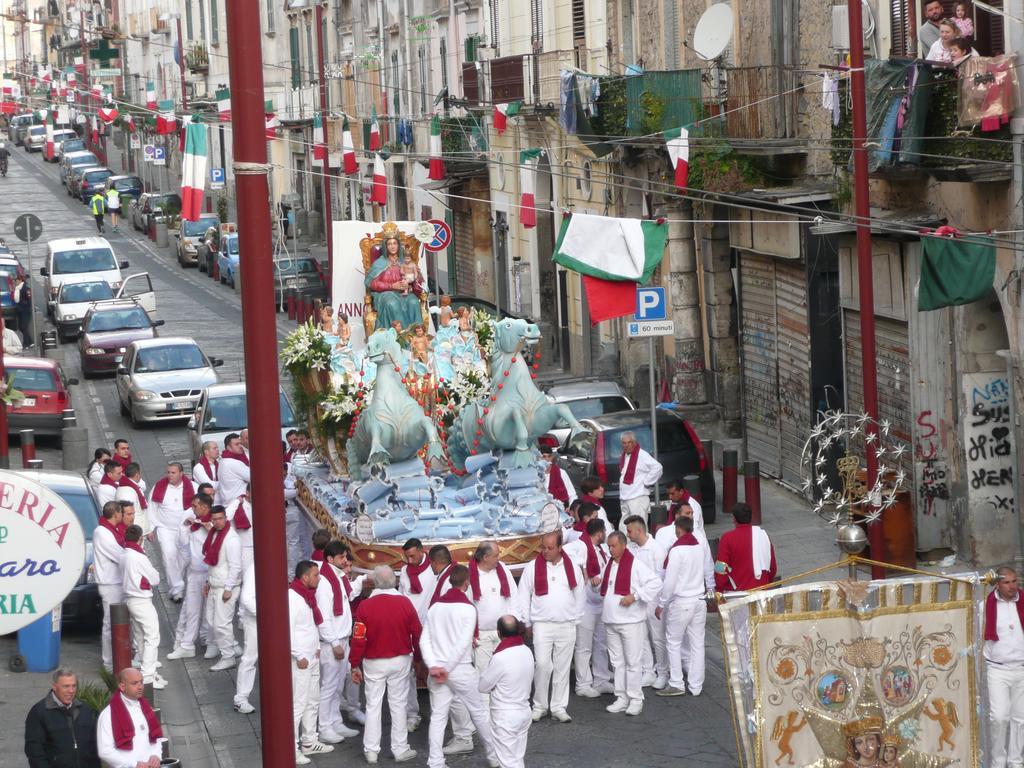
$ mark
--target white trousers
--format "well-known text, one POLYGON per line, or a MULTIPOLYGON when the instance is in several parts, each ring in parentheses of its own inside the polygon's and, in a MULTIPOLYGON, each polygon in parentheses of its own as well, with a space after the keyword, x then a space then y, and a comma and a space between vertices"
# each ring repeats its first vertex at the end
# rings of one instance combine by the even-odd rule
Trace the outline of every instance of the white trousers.
POLYGON ((364 729, 363 747, 365 752, 379 753, 381 748, 383 698, 387 692, 391 723, 391 747, 393 755, 398 755, 408 750, 407 711, 408 689, 412 659, 411 655, 378 659, 364 659, 362 664, 366 702, 366 721, 364 729))
POLYGON ((206 620, 203 590, 208 574, 204 571, 194 572, 190 571, 186 574, 184 599, 181 604, 179 617, 176 627, 175 645, 185 650, 195 650, 197 635, 209 640, 209 631, 206 620))
MULTIPOLYGON (((473 649, 473 665, 479 674, 486 670, 495 649, 500 640, 496 630, 480 630, 476 645, 473 649)), ((490 698, 489 694, 481 694, 481 699, 484 706, 484 710, 489 716, 490 702, 490 698)))
POLYGON ((472 664, 466 662, 449 671, 446 683, 438 683, 428 677, 428 688, 430 692, 431 712, 429 731, 429 747, 428 768, 445 768, 445 756, 442 751, 445 731, 450 710, 454 716, 453 704, 457 702, 461 704, 476 727, 485 747, 488 757, 493 757, 494 749, 489 720, 483 706, 479 688, 479 674, 472 664))
POLYGON ((309 745, 317 741, 317 715, 319 700, 320 664, 317 658, 308 659, 307 669, 299 669, 296 658, 292 657, 292 682, 294 731, 297 744, 309 745))
POLYGON ((1008 668, 990 664, 986 666, 989 700, 990 748, 991 753, 990 768, 1020 768, 1024 763, 1021 752, 1024 732, 1024 668, 1008 668), (1008 755, 1007 744, 1008 740, 1010 749, 1008 755))
POLYGON ((101 653, 103 666, 111 671, 113 663, 112 654, 110 605, 124 602, 124 594, 121 585, 113 584, 99 584, 98 591, 103 607, 103 618, 101 640, 101 653))
POLYGON ((237 667, 236 690, 233 703, 238 704, 246 702, 254 687, 258 654, 256 617, 243 609, 240 613, 240 622, 243 633, 244 650, 237 667))
POLYGON ((183 596, 185 587, 184 579, 187 562, 182 559, 182 552, 178 545, 178 532, 158 525, 155 531, 170 591, 170 595, 175 598, 183 596))
POLYGON ((341 642, 344 653, 344 658, 339 660, 334 657, 333 649, 331 645, 322 642, 320 647, 321 675, 319 705, 319 721, 321 729, 334 728, 344 723, 340 714, 342 701, 342 688, 350 667, 348 660, 349 642, 347 638, 341 642))
POLYGON ((153 604, 153 598, 128 597, 126 601, 131 619, 132 633, 136 643, 136 652, 140 661, 140 670, 146 683, 152 682, 156 676, 158 653, 160 641, 160 630, 157 612, 153 604))
POLYGON ((642 667, 642 649, 645 635, 644 622, 621 624, 606 624, 608 651, 611 664, 614 670, 614 686, 617 699, 627 699, 631 702, 642 702, 644 698, 641 685, 642 667))
POLYGON ((647 676, 651 674, 668 679, 669 669, 666 644, 665 640, 664 623, 655 616, 656 604, 647 603, 647 619, 644 626, 645 630, 644 635, 643 652, 642 675, 647 676))
POLYGON ((360 698, 361 687, 353 682, 350 675, 351 665, 346 657, 344 665, 342 692, 340 705, 343 712, 351 713, 362 709, 360 698))
POLYGON ((680 690, 685 690, 683 649, 684 639, 688 646, 688 651, 685 661, 685 676, 690 692, 695 695, 699 694, 702 690, 705 674, 705 661, 704 646, 707 606, 702 598, 674 598, 663 611, 667 652, 670 670, 669 677, 669 685, 680 690))
POLYGON ((495 756, 500 768, 524 768, 524 759, 527 746, 528 732, 532 721, 529 707, 518 709, 491 709, 490 714, 495 756))
POLYGON ((572 622, 546 622, 540 621, 533 624, 533 641, 536 660, 533 705, 534 709, 549 710, 553 712, 565 712, 568 704, 569 696, 569 679, 576 639, 576 624, 572 622))
POLYGON ((577 629, 574 651, 574 665, 577 689, 592 687, 596 684, 612 682, 612 675, 609 664, 606 629, 600 615, 589 613, 585 611, 577 629))
POLYGON ((620 500, 621 516, 618 525, 618 530, 624 533, 626 532, 625 520, 632 515, 638 515, 644 520, 645 524, 648 522, 651 502, 649 496, 646 495, 627 500, 620 500))
POLYGON ((211 639, 214 645, 218 648, 222 659, 229 659, 234 657, 236 644, 233 627, 233 621, 240 590, 237 586, 231 593, 231 597, 226 602, 223 597, 224 587, 215 587, 211 585, 206 600, 205 612, 206 620, 210 627, 211 639))
POLYGON ((407 698, 406 700, 407 714, 408 718, 419 718, 419 709, 417 685, 416 670, 414 666, 410 666, 408 683, 406 693, 407 698))

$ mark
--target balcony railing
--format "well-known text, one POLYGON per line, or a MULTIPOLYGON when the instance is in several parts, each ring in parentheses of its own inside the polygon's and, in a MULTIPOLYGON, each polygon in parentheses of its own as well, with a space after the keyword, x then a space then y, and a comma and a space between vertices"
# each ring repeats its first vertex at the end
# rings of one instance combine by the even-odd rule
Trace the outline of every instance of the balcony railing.
POLYGON ((198 73, 204 73, 208 71, 209 65, 209 58, 205 43, 192 43, 189 48, 186 54, 186 66, 191 72, 198 73))
POLYGON ((585 49, 573 49, 509 56, 482 61, 462 63, 462 94, 469 107, 484 106, 519 101, 536 108, 558 108, 560 103, 560 74, 563 69, 596 69, 603 61, 597 61, 595 52, 589 52, 585 49))
POLYGON ((486 167, 488 147, 487 132, 480 117, 471 115, 466 117, 443 119, 441 123, 441 137, 442 149, 447 171, 454 174, 476 172, 486 167))
POLYGON ((791 68, 778 66, 732 67, 724 69, 720 80, 708 79, 702 84, 707 115, 722 115, 721 121, 714 121, 708 129, 738 143, 748 140, 762 144, 766 141, 791 140, 797 138, 797 93, 794 87, 795 77, 791 68))

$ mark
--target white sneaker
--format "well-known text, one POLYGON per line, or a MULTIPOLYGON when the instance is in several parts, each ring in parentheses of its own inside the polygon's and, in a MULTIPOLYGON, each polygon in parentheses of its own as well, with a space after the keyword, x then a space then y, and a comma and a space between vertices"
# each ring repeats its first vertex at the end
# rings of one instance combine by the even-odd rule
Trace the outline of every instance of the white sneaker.
POLYGON ((652 687, 657 690, 662 690, 667 686, 668 682, 667 677, 659 675, 655 680, 652 687))
POLYGON ((220 654, 217 647, 212 645, 207 645, 204 656, 204 660, 205 659, 209 660, 217 658, 220 654))
POLYGON ((547 710, 540 708, 533 708, 531 716, 533 722, 538 722, 547 714, 547 710))
POLYGON ((161 677, 157 676, 150 683, 154 690, 161 690, 167 687, 168 681, 161 677))
POLYGON ((606 707, 606 711, 610 713, 618 713, 625 712, 629 706, 627 700, 623 698, 618 698, 616 701, 606 707))
POLYGON ((218 671, 230 669, 236 666, 236 659, 233 657, 225 657, 210 667, 210 671, 218 671))
POLYGON ((311 760, 301 753, 303 752, 296 750, 295 761, 296 765, 306 765, 311 763, 311 760))
POLYGON ((366 716, 364 711, 360 709, 354 709, 347 712, 346 713, 349 718, 355 722, 361 725, 365 725, 366 721, 366 716))
POLYGON ((359 735, 359 731, 347 726, 343 723, 339 722, 332 727, 332 730, 343 738, 351 738, 359 735))
POLYGON ((322 728, 319 733, 319 741, 328 744, 335 744, 343 742, 345 738, 331 728, 322 728))
POLYGON ((234 709, 238 712, 242 714, 249 714, 255 711, 255 709, 248 700, 242 700, 244 701, 234 703, 234 709))
POLYGON ((364 751, 364 758, 368 764, 378 764, 378 753, 374 752, 364 751))
POLYGON ((163 666, 161 662, 159 660, 155 662, 155 667, 159 669, 160 668, 163 666))
POLYGON ((195 649, 184 649, 180 647, 176 647, 171 652, 167 654, 166 658, 173 660, 189 658, 193 658, 197 655, 195 649))
POLYGON ((421 718, 418 716, 407 716, 407 731, 412 732, 416 730, 419 726, 421 722, 421 718))
POLYGON ((474 752, 474 745, 472 739, 468 739, 452 738, 447 744, 443 746, 442 751, 443 755, 454 755, 474 752))
POLYGON ((303 744, 300 748, 300 751, 305 755, 320 755, 330 753, 334 751, 334 747, 319 740, 308 745, 303 744))
POLYGON ((625 714, 631 716, 637 716, 641 714, 643 707, 643 702, 635 700, 631 701, 625 711, 625 714))
POLYGON ((615 692, 614 685, 609 682, 598 682, 593 687, 598 693, 603 695, 608 694, 612 694, 615 692))
POLYGON ((551 717, 558 722, 563 723, 568 723, 572 721, 571 716, 567 712, 563 710, 557 711, 551 711, 551 717))
POLYGON ((580 697, 591 698, 596 698, 600 696, 597 690, 592 687, 582 687, 577 689, 576 690, 576 695, 580 697))
POLYGON ((412 749, 408 749, 400 754, 394 756, 394 760, 399 763, 403 762, 407 762, 415 759, 418 754, 416 750, 412 749))
POLYGON ((655 674, 651 673, 643 675, 641 683, 642 687, 651 687, 655 683, 657 678, 655 674))

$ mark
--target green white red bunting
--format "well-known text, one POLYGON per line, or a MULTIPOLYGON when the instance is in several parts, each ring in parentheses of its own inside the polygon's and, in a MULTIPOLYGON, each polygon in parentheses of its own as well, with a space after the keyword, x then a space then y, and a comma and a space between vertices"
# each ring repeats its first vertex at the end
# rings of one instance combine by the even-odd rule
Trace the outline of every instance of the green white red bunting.
POLYGON ((220 122, 231 122, 231 110, 230 89, 225 88, 216 90, 216 97, 218 113, 218 118, 220 122))
POLYGON ((346 175, 350 175, 355 174, 358 170, 358 165, 354 146, 354 142, 347 117, 345 117, 343 124, 343 135, 342 139, 343 147, 343 170, 346 175))
POLYGON ((374 158, 371 202, 384 206, 387 204, 387 183, 384 162, 380 155, 376 154, 374 158))
POLYGON ((167 135, 175 132, 177 128, 177 120, 173 110, 174 106, 173 100, 163 100, 156 105, 159 112, 157 116, 156 127, 156 133, 159 135, 167 135))
POLYGON ((53 138, 54 129, 55 109, 47 109, 46 130, 45 158, 51 162, 54 158, 54 136, 53 138))
POLYGON ((197 221, 201 214, 202 203, 207 172, 207 151, 206 126, 200 123, 189 123, 186 128, 185 144, 183 160, 181 197, 182 201, 181 216, 182 220, 197 221))
POLYGON ((312 164, 316 167, 324 167, 327 163, 327 146, 325 142, 325 138, 323 122, 319 113, 314 115, 313 124, 312 164))
POLYGON ((537 163, 543 150, 539 148, 531 148, 520 152, 520 209, 519 214, 522 225, 526 228, 532 228, 536 226, 535 190, 536 184, 537 163))
POLYGON ((370 133, 370 143, 369 147, 370 151, 377 151, 382 147, 382 143, 379 123, 375 107, 373 107, 372 111, 370 133))
POLYGON ((280 123, 274 111, 274 105, 273 100, 265 100, 265 116, 266 136, 267 140, 273 140, 277 138, 277 129, 280 123))
POLYGON ((689 153, 688 130, 683 127, 666 131, 663 134, 668 152, 675 171, 675 186, 680 190, 685 192, 688 188, 688 165, 689 153))
POLYGON ((495 105, 493 119, 495 129, 499 135, 503 134, 507 127, 507 122, 508 118, 518 115, 522 103, 520 100, 508 103, 495 105))
POLYGON ((146 108, 150 110, 156 110, 158 106, 154 81, 147 81, 146 88, 146 108))
POLYGON ((98 113, 100 120, 102 120, 104 124, 109 125, 113 123, 117 119, 119 112, 114 104, 109 104, 99 108, 98 113))
POLYGON ((430 157, 428 178, 432 180, 440 180, 445 178, 445 167, 442 154, 441 123, 439 115, 435 114, 431 120, 429 149, 430 157))

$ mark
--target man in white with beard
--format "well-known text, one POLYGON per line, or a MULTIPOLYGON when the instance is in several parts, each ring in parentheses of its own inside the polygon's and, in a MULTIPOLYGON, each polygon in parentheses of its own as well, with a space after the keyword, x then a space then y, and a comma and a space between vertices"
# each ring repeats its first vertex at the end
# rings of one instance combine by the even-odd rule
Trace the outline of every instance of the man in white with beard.
POLYGON ((523 768, 529 728, 532 721, 529 702, 532 680, 531 674, 534 664, 534 659, 522 636, 522 627, 513 615, 505 615, 497 620, 497 629, 500 640, 485 670, 480 675, 479 690, 489 698, 491 725, 498 768, 523 768))
POLYGON ((187 563, 179 547, 179 534, 186 518, 191 516, 193 499, 195 495, 194 487, 190 479, 184 477, 181 463, 173 462, 167 465, 165 476, 155 484, 149 501, 151 522, 155 525, 155 531, 170 589, 171 599, 175 602, 182 602, 185 588, 184 580, 187 563))

